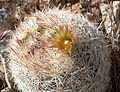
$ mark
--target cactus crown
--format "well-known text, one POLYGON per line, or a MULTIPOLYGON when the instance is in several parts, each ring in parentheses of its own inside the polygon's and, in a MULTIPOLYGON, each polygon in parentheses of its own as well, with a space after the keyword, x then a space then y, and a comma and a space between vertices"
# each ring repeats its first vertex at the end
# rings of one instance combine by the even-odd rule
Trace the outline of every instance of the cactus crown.
POLYGON ((49 40, 51 43, 52 44, 51 47, 53 47, 57 48, 61 50, 70 51, 71 48, 73 44, 74 40, 73 39, 73 35, 72 34, 73 30, 70 30, 68 27, 68 25, 62 26, 64 25, 60 25, 59 28, 55 28, 55 32, 53 33, 51 33, 51 39, 49 40))

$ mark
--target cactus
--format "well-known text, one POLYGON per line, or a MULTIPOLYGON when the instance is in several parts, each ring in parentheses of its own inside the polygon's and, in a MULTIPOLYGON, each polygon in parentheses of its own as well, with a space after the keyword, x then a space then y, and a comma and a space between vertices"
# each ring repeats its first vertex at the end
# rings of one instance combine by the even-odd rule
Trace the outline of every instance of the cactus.
POLYGON ((111 50, 107 46, 107 42, 104 38, 102 34, 98 32, 96 28, 92 25, 95 25, 91 23, 81 14, 75 14, 67 10, 55 8, 53 9, 47 9, 43 11, 37 11, 33 13, 22 22, 21 22, 16 31, 12 33, 12 37, 9 44, 9 55, 10 59, 9 64, 10 71, 19 90, 23 92, 105 92, 110 84, 110 73, 111 61, 109 55, 111 50))

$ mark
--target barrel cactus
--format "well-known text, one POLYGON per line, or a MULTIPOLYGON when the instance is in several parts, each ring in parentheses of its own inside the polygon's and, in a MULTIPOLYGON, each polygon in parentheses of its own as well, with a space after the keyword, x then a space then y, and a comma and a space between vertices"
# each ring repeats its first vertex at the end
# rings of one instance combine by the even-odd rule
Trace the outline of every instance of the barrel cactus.
POLYGON ((75 14, 67 10, 55 8, 53 9, 47 9, 43 11, 37 11, 29 16, 22 22, 20 24, 16 29, 16 31, 12 33, 12 37, 8 46, 9 48, 9 55, 10 59, 9 64, 10 71, 19 90, 23 92, 104 92, 108 89, 110 82, 110 73, 111 61, 109 55, 111 50, 107 47, 107 43, 102 34, 98 32, 96 28, 81 14, 75 14))

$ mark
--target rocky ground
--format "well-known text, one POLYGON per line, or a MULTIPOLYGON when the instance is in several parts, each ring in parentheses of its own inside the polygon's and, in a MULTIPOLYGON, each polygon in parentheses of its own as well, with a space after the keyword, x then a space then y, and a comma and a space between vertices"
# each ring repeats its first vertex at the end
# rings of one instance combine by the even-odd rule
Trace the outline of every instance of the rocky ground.
POLYGON ((7 63, 7 57, 6 57, 8 53, 6 51, 5 53, 6 46, 9 41, 10 32, 14 31, 14 30, 19 24, 19 22, 24 20, 24 18, 32 12, 35 12, 36 9, 41 11, 42 10, 47 7, 53 7, 58 6, 61 8, 70 9, 72 12, 77 13, 81 13, 86 17, 92 22, 93 22, 96 27, 101 31, 103 31, 106 37, 106 38, 109 42, 108 46, 110 46, 112 50, 111 54, 112 64, 113 66, 111 70, 112 71, 111 78, 112 76, 112 81, 109 92, 120 92, 120 1, 118 0, 0 0, 0 90, 2 90, 2 92, 16 92, 16 88, 14 84, 12 85, 12 89, 8 89, 9 86, 7 84, 5 78, 5 68, 3 62, 2 63, 3 58, 6 58, 6 62, 4 63, 7 63))

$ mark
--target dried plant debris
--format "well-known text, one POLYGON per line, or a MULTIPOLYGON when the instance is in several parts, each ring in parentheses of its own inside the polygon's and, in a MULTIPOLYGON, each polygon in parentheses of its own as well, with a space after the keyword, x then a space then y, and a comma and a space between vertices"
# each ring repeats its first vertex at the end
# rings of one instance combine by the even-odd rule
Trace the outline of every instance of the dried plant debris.
POLYGON ((39 7, 38 7, 40 3, 38 3, 42 0, 4 0, 0 1, 0 30, 4 31, 7 30, 11 30, 15 29, 15 28, 19 23, 25 16, 26 15, 31 13, 29 12, 33 12, 36 10, 34 9, 39 9, 39 7))
POLYGON ((2 90, 5 86, 5 80, 3 70, 1 69, 2 67, 0 64, 0 90, 2 90))
POLYGON ((119 51, 119 42, 120 28, 119 30, 120 23, 120 19, 119 21, 120 17, 120 1, 115 1, 109 4, 105 4, 103 2, 100 6, 101 11, 102 15, 102 21, 105 27, 106 33, 109 37, 113 45, 113 47, 116 46, 117 43, 118 47, 117 47, 119 51))
POLYGON ((120 90, 120 52, 118 51, 112 51, 111 55, 113 56, 111 58, 113 62, 112 63, 112 69, 113 71, 111 77, 112 75, 112 83, 110 87, 110 92, 119 92, 120 90))
POLYGON ((3 90, 0 91, 3 92, 20 92, 17 90, 12 88, 10 89, 11 88, 7 88, 3 90))

